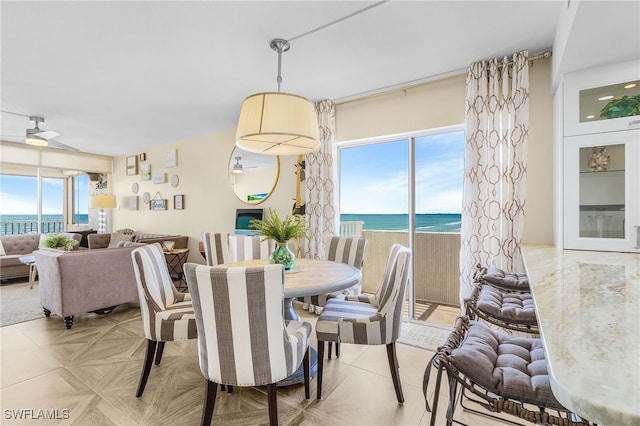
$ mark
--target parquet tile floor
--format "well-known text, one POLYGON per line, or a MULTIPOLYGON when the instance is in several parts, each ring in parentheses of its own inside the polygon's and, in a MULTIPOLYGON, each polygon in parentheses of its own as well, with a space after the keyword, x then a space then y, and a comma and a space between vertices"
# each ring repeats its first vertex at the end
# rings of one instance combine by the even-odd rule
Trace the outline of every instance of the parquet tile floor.
MULTIPOLYGON (((204 395, 205 381, 199 370, 196 340, 167 343, 161 365, 153 368, 144 395, 138 400, 134 395, 142 365, 145 346, 139 308, 134 304, 120 306, 109 315, 88 314, 77 316, 71 330, 65 329, 61 318, 54 316, 7 326, 0 328, 1 406, 0 425, 30 424, 95 425, 199 425, 204 395), (16 410, 31 410, 33 418, 41 409, 56 414, 59 419, 15 419, 16 410)), ((384 346, 360 346, 343 344, 340 359, 325 360, 323 400, 316 400, 315 379, 311 384, 311 400, 305 400, 303 385, 278 388, 279 422, 284 425, 429 425, 430 413, 426 412, 422 389, 423 372, 432 352, 399 343, 398 352, 402 384, 406 401, 402 406, 396 402, 384 346)), ((268 424, 266 388, 236 388, 233 394, 218 393, 213 422, 220 425, 257 425, 268 424)), ((474 415, 460 412, 461 419, 472 425, 492 425, 496 422, 474 415)), ((447 401, 447 388, 443 386, 437 425, 444 425, 444 412, 447 401)), ((299 312, 304 319, 314 322, 316 317, 306 312, 299 312)), ((435 383, 434 377, 430 384, 430 399, 435 383)))

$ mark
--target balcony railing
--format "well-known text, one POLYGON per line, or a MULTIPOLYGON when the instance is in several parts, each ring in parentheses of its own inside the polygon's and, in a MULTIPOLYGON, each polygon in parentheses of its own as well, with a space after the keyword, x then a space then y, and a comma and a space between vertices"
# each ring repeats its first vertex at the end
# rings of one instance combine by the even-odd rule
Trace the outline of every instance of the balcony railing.
MULTIPOLYGON (((0 235, 25 234, 38 232, 37 222, 36 220, 30 221, 0 221, 0 235)), ((47 233, 64 232, 64 222, 61 220, 50 220, 42 222, 42 226, 41 233, 47 233)))
MULTIPOLYGON (((459 305, 459 267, 460 233, 416 232, 414 240, 414 294, 417 302, 431 302, 456 306, 459 305)), ((377 290, 384 272, 389 251, 392 245, 396 243, 408 246, 408 233, 404 231, 375 231, 362 229, 363 222, 341 222, 340 231, 342 236, 365 236, 368 241, 363 268, 363 291, 373 293, 377 290)))

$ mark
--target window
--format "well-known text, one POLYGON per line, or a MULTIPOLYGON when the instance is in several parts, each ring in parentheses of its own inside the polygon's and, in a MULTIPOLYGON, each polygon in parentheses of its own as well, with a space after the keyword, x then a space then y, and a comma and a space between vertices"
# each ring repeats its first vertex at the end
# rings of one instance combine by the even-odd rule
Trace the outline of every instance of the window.
POLYGON ((363 235, 368 239, 368 252, 363 269, 363 292, 375 292, 386 263, 386 257, 392 244, 398 243, 412 248, 413 275, 412 286, 409 290, 409 302, 408 315, 410 319, 431 321, 452 326, 459 311, 459 261, 464 154, 464 136, 463 125, 406 134, 398 137, 385 137, 339 144, 338 158, 341 229, 355 229, 354 223, 362 222, 363 235))
POLYGON ((88 215, 88 188, 89 178, 87 174, 80 174, 72 177, 72 191, 71 189, 72 208, 71 223, 76 224, 89 224, 88 215))

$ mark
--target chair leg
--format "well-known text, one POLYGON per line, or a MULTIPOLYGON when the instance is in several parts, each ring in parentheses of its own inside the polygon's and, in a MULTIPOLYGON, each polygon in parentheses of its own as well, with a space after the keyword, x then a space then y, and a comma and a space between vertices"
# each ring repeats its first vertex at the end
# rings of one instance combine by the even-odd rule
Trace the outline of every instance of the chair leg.
POLYGON ((273 383, 268 385, 268 396, 269 414, 270 426, 278 426, 278 420, 277 397, 277 384, 273 383))
POLYGON ((147 339, 147 344, 143 368, 140 378, 139 383, 136 394, 137 398, 141 397, 144 391, 149 375, 153 361, 155 352, 156 350, 157 342, 149 339, 147 339))
POLYGON ((165 344, 165 342, 163 341, 159 341, 158 344, 155 357, 155 365, 157 366, 160 364, 162 357, 165 344))
POLYGON ((318 355, 317 364, 318 362, 317 369, 317 399, 321 399, 322 389, 323 362, 324 354, 324 341, 318 339, 318 355))
POLYGON ((401 386, 399 374, 399 367, 396 352, 395 342, 386 345, 387 349, 387 354, 392 377, 397 398, 399 403, 404 403, 404 398, 401 386))
POLYGON ((232 394, 233 392, 233 385, 228 385, 227 388, 227 392, 228 394, 232 394))
POLYGON ((303 359, 304 380, 305 392, 305 399, 310 399, 310 351, 308 346, 303 359))
POLYGON ((336 358, 339 358, 340 354, 340 343, 338 342, 336 342, 335 351, 336 358))
POLYGON ((329 341, 328 344, 328 359, 331 359, 332 356, 333 342, 329 341))
POLYGON ((201 420, 201 426, 208 426, 211 424, 213 415, 215 402, 217 391, 218 384, 208 380, 206 390, 201 420))

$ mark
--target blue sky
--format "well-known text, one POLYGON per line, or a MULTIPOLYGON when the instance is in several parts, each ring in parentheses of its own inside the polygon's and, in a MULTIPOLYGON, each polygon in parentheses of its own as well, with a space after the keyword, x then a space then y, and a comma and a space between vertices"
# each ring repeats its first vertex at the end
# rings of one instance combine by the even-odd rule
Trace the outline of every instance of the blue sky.
MULTIPOLYGON (((408 212, 408 139, 399 141, 344 148, 340 149, 340 173, 341 179, 340 196, 341 214, 395 214, 408 212)), ((416 213, 460 213, 461 209, 464 156, 464 132, 457 132, 416 138, 416 213)))
MULTIPOLYGON (((408 140, 397 141, 340 149, 341 184, 340 193, 341 213, 362 214, 395 214, 408 212, 408 140)), ((416 213, 460 213, 462 192, 464 132, 457 132, 416 138, 416 213)), ((0 175, 0 214, 36 214, 36 178, 6 175, 0 175)), ((62 214, 63 179, 44 178, 43 183, 43 214, 62 214)), ((88 213, 87 198, 82 197, 79 213, 88 213)), ((87 194, 87 178, 79 188, 80 194, 87 194)))
MULTIPOLYGON (((7 215, 26 214, 33 215, 37 214, 37 178, 31 177, 8 175, 0 175, 0 215, 7 215)), ((63 190, 64 180, 59 178, 43 178, 42 182, 43 202, 43 214, 62 214, 63 208, 63 190)), ((80 213, 88 213, 87 197, 82 197, 82 201, 80 204, 80 213)), ((80 194, 88 194, 87 187, 87 183, 88 179, 84 179, 84 181, 78 189, 80 194)))

